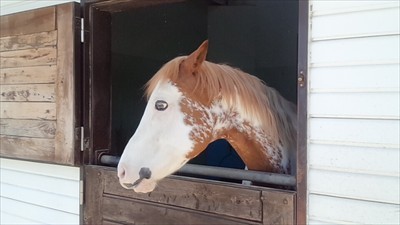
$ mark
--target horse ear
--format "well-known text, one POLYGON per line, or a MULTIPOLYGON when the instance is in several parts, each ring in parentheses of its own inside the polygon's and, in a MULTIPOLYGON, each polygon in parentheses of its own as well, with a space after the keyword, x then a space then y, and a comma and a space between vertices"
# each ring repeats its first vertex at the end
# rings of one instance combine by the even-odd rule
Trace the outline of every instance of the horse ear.
POLYGON ((181 67, 181 68, 185 73, 189 73, 193 75, 196 75, 197 72, 202 63, 205 61, 207 55, 208 47, 208 40, 206 40, 193 52, 182 62, 181 67))

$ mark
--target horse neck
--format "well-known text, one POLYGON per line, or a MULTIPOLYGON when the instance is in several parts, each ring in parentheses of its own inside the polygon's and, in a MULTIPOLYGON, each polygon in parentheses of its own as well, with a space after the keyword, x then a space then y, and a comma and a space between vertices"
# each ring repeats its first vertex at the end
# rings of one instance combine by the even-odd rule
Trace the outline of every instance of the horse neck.
POLYGON ((282 148, 272 142, 270 137, 266 135, 262 128, 255 128, 247 122, 238 123, 236 118, 237 114, 226 115, 227 120, 222 121, 226 126, 218 126, 223 128, 216 132, 215 139, 224 139, 228 141, 236 151, 249 169, 251 170, 271 172, 282 173, 287 173, 287 169, 283 162, 283 155, 282 148))

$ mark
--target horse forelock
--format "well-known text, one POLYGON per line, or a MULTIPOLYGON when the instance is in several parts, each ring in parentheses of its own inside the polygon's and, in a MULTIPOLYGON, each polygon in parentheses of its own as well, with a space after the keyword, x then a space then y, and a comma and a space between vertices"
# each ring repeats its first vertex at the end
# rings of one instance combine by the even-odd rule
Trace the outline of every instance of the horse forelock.
MULTIPOLYGON (((204 95, 203 90, 207 90, 207 99, 215 100, 218 99, 229 108, 236 111, 247 121, 254 126, 263 129, 270 138, 272 142, 283 147, 291 147, 295 143, 296 133, 296 121, 295 108, 294 104, 286 100, 274 89, 265 85, 263 81, 256 77, 240 70, 226 65, 212 63, 205 60, 200 67, 197 74, 195 87, 190 94, 194 96, 199 96, 204 95)), ((166 63, 149 81, 146 85, 146 95, 148 99, 156 87, 158 83, 171 81, 179 87, 178 79, 180 65, 187 56, 180 56, 166 63)))

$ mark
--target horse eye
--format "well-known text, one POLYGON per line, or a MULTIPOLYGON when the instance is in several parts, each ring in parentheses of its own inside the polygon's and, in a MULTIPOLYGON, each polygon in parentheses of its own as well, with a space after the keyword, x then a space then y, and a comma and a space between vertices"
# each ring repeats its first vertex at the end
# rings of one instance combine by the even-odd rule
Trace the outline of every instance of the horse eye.
POLYGON ((155 108, 159 111, 163 111, 168 108, 168 103, 165 101, 161 100, 157 100, 155 104, 155 108))

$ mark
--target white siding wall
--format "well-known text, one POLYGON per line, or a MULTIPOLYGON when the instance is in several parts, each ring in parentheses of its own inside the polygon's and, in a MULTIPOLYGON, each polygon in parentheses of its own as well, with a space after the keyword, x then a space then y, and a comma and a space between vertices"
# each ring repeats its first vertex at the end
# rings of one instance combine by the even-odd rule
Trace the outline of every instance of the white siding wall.
POLYGON ((0 3, 0 15, 5 15, 19 12, 48 6, 60 4, 73 1, 80 2, 80 0, 1 0, 0 3))
POLYGON ((79 176, 80 178, 79 168, 21 161, 0 158, 0 224, 79 224, 79 201, 80 191, 79 176))
POLYGON ((309 142, 308 147, 309 179, 308 220, 310 224, 400 224, 400 153, 399 146, 400 114, 399 99, 400 73, 399 63, 400 35, 399 1, 323 1, 315 0, 310 2, 311 6, 310 18, 311 26, 310 34, 309 101, 309 142))

